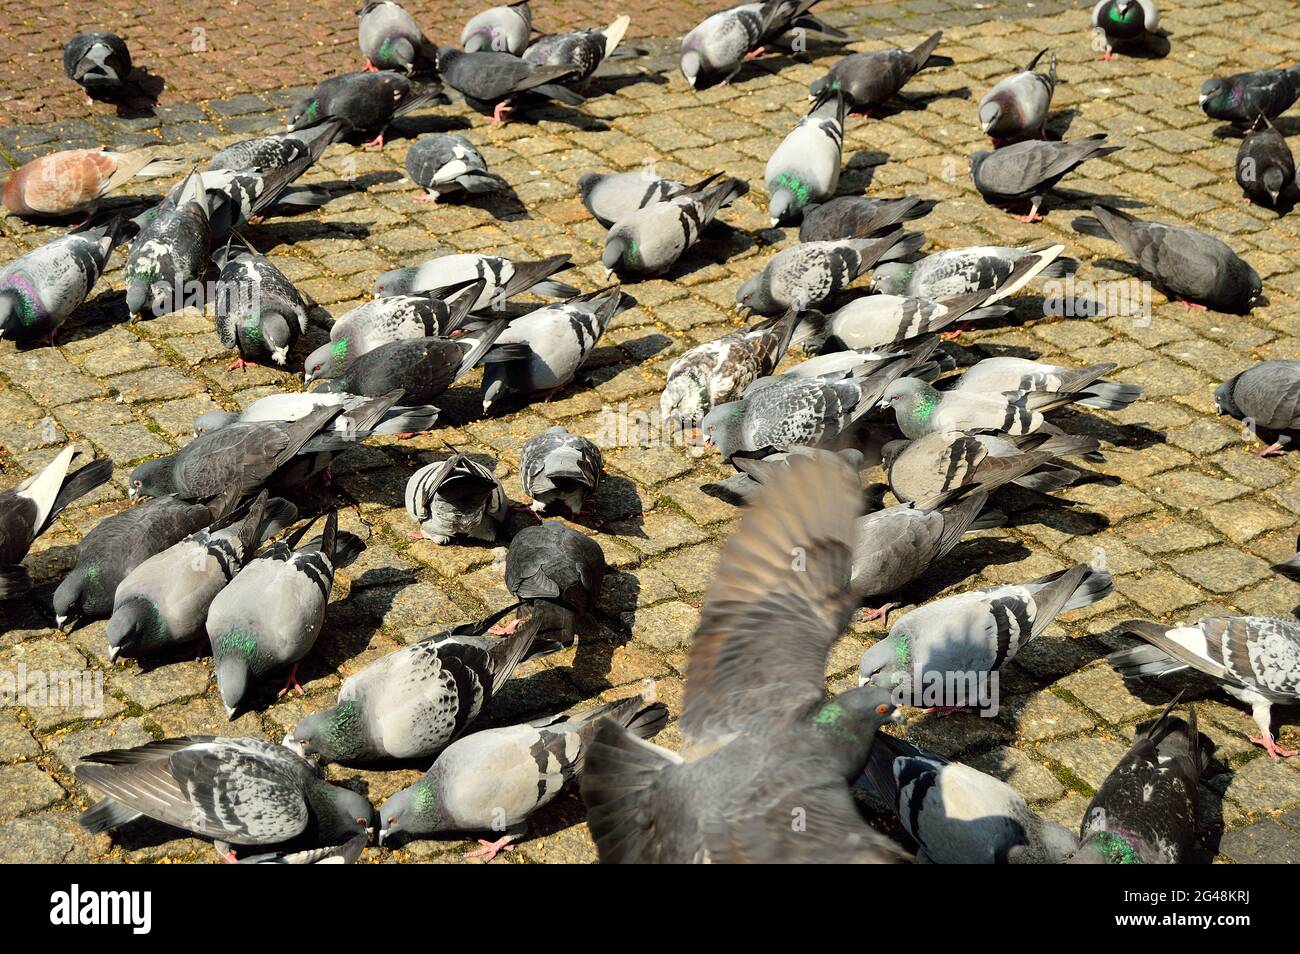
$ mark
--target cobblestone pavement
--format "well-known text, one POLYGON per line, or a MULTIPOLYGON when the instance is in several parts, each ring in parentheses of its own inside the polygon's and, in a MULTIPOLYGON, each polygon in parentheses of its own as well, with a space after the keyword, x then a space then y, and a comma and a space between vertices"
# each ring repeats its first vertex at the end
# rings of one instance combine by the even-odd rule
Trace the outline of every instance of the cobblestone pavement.
MULTIPOLYGON (((79 754, 187 733, 246 734, 279 740, 304 714, 331 703, 341 678, 399 645, 507 602, 498 550, 408 542, 401 494, 407 475, 450 442, 496 459, 516 500, 520 442, 557 420, 580 433, 609 435, 613 412, 653 414, 668 362, 688 347, 736 326, 729 310, 737 284, 795 236, 767 230, 761 168, 775 145, 806 108, 805 86, 832 60, 760 59, 735 85, 694 95, 671 66, 670 44, 654 42, 648 59, 616 65, 588 105, 495 130, 458 107, 412 117, 382 154, 336 144, 304 181, 328 186, 336 197, 315 215, 260 223, 250 236, 318 307, 297 359, 326 338, 329 321, 366 298, 376 272, 444 252, 488 250, 531 256, 572 252, 583 285, 599 286, 601 230, 578 204, 573 183, 584 170, 657 160, 660 172, 692 178, 720 168, 757 186, 668 278, 630 286, 640 305, 620 317, 575 383, 553 400, 501 418, 473 419, 471 387, 449 396, 449 426, 414 440, 375 439, 335 465, 337 484, 363 503, 342 522, 371 539, 361 561, 339 574, 325 628, 302 673, 305 692, 227 724, 203 658, 147 671, 107 663, 103 621, 62 636, 52 629, 48 600, 80 534, 125 503, 124 482, 133 462, 184 444, 197 414, 298 386, 294 374, 261 368, 231 372, 208 317, 192 311, 127 325, 119 254, 92 302, 65 327, 58 349, 0 347, 0 486, 37 470, 69 439, 116 461, 114 481, 78 503, 35 546, 28 562, 41 584, 33 600, 0 608, 0 671, 94 669, 107 688, 101 715, 37 706, 0 711, 0 860, 213 861, 209 845, 145 823, 113 837, 82 834, 73 818, 93 797, 69 771, 79 754), (516 197, 432 208, 417 201, 400 163, 415 132, 464 126, 516 197)), ((947 3, 922 0, 889 25, 869 25, 856 49, 919 41, 938 22, 948 30, 941 48, 957 65, 921 75, 887 118, 850 124, 842 190, 941 199, 922 222, 932 248, 1059 239, 1084 261, 1079 280, 1124 280, 1110 244, 1071 234, 1068 223, 1091 194, 1130 197, 1155 219, 1191 222, 1222 235, 1260 271, 1271 303, 1245 318, 1189 310, 1156 294, 1151 320, 1044 317, 1041 297, 1023 296, 1013 321, 963 336, 953 353, 1039 355, 1059 363, 1118 362, 1116 377, 1144 385, 1145 398, 1120 414, 1063 414, 1065 428, 1102 438, 1107 458, 1091 480, 1047 498, 1016 491, 1002 498, 1014 526, 969 539, 905 597, 909 606, 964 587, 1029 579, 1079 560, 1103 559, 1115 577, 1116 595, 1058 621, 1004 671, 999 716, 917 716, 907 728, 914 741, 1006 778, 1047 816, 1075 827, 1091 794, 1130 742, 1134 725, 1169 700, 1172 686, 1126 688, 1099 657, 1119 643, 1108 630, 1124 617, 1191 620, 1209 612, 1291 614, 1300 590, 1269 567, 1294 551, 1300 457, 1259 460, 1238 426, 1215 417, 1211 391, 1222 378, 1262 358, 1300 358, 1300 284, 1295 222, 1242 204, 1230 172, 1237 143, 1215 137, 1195 99, 1206 74, 1285 63, 1300 38, 1300 25, 1281 3, 1177 2, 1163 15, 1175 48, 1167 59, 1094 62, 1083 7, 1016 22, 951 22, 947 3), (1105 130, 1124 151, 1087 164, 1048 205, 1046 224, 1025 226, 982 204, 966 177, 966 155, 980 147, 973 104, 990 83, 1047 45, 1062 58, 1054 131, 1074 137, 1105 130)), ((577 648, 524 666, 485 719, 495 725, 634 690, 647 677, 677 713, 687 645, 720 540, 733 528, 737 512, 698 489, 724 472, 714 459, 656 442, 607 450, 608 479, 587 526, 615 568, 577 648)), ((1300 757, 1275 765, 1246 740, 1254 727, 1244 710, 1209 691, 1196 704, 1219 753, 1201 795, 1209 845, 1224 862, 1300 860, 1300 757)), ((196 159, 246 133, 272 129, 291 92, 284 89, 164 108, 154 120, 104 119, 4 129, 0 142, 14 161, 76 139, 122 143, 162 139, 196 159)), ((512 861, 594 860, 577 795, 567 794, 539 813, 512 861)), ((330 775, 364 790, 375 805, 417 777, 417 768, 369 772, 333 766, 330 775)), ((831 687, 852 685, 858 654, 882 633, 877 623, 855 625, 829 661, 831 687)), ((467 842, 448 839, 366 852, 365 861, 457 861, 467 842)), ((53 234, 7 219, 0 245, 4 262, 53 234)), ((1281 745, 1300 744, 1295 709, 1278 709, 1281 745)), ((330 69, 353 56, 331 48, 330 69)), ((659 740, 679 744, 674 725, 659 740)))

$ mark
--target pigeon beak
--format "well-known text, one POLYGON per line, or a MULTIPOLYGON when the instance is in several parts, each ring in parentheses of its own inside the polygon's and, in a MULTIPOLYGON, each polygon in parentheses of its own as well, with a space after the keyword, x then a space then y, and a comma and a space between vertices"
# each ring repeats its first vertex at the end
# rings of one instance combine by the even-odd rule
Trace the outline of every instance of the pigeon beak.
POLYGON ((1203 106, 1209 97, 1205 94, 1201 94, 1198 98, 1198 105, 1203 106))
POLYGON ((378 833, 377 842, 377 846, 380 847, 384 846, 385 837, 387 833, 387 829, 381 828, 378 833))
POLYGON ((774 228, 779 225, 780 221, 779 219, 774 217, 775 218, 770 218, 770 227, 774 228))
POLYGON ((115 664, 121 652, 120 646, 111 646, 108 651, 109 661, 115 664))
POLYGON ((982 131, 986 134, 988 133, 992 125, 991 121, 990 122, 982 123, 982 131))
POLYGON ((613 276, 614 272, 614 268, 606 268, 605 273, 605 280, 607 281, 613 276))
POLYGON ((866 676, 859 675, 858 680, 858 687, 861 688, 867 686, 871 684, 871 678, 866 676))
MULTIPOLYGON (((56 627, 60 633, 64 632, 64 628, 68 621, 68 616, 62 615, 56 615, 56 627)), ((110 648, 110 659, 115 659, 115 648, 110 648)))
POLYGON ((901 710, 895 709, 890 717, 890 722, 897 724, 905 724, 907 720, 901 710))
POLYGON ((1279 192, 1272 190, 1267 190, 1271 200, 1271 204, 1276 207, 1279 197, 1279 192))
POLYGON ((224 706, 225 712, 229 721, 233 721, 235 717, 236 711, 235 707, 231 706, 224 706))
POLYGON ((695 88, 696 82, 696 77, 692 76, 687 77, 689 85, 693 88, 695 88))

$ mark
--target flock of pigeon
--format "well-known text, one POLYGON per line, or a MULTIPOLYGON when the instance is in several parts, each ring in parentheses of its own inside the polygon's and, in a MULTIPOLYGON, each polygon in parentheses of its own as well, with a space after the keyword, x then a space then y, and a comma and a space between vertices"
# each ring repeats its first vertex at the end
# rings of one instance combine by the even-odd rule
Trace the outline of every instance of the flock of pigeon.
MULTIPOLYGON (((649 743, 669 714, 651 692, 518 725, 470 731, 519 663, 572 644, 607 570, 600 546, 564 522, 543 519, 509 539, 504 575, 517 604, 400 649, 343 680, 334 706, 306 716, 279 746, 252 738, 185 737, 86 756, 75 775, 106 796, 80 817, 88 831, 108 831, 144 815, 213 840, 232 862, 236 847, 270 849, 238 861, 304 863, 354 861, 377 830, 380 844, 442 832, 494 833, 474 854, 489 860, 522 834, 531 815, 578 777, 601 861, 848 861, 1177 863, 1198 860, 1198 781, 1213 752, 1192 708, 1140 724, 1132 747, 1097 792, 1077 832, 1040 818, 1010 785, 876 730, 897 721, 931 674, 993 675, 1062 613, 1106 599, 1113 589, 1106 570, 1080 564, 1031 581, 957 593, 904 614, 861 658, 859 687, 826 699, 825 657, 857 610, 912 583, 970 532, 1003 524, 989 497, 1007 483, 1047 495, 1082 476, 1066 459, 1099 460, 1098 441, 1065 433, 1049 417, 1059 407, 1120 410, 1141 397, 1140 385, 1107 380, 1112 363, 1072 369, 1009 356, 979 361, 957 377, 938 340, 1013 311, 1012 297, 1035 280, 1073 271, 1063 245, 961 248, 921 254, 925 237, 903 228, 934 205, 919 198, 837 197, 845 121, 884 105, 920 70, 942 66, 939 32, 915 47, 847 55, 809 89, 810 110, 774 151, 764 173, 772 226, 798 225, 800 242, 775 254, 737 290, 737 304, 762 320, 682 353, 669 367, 662 416, 720 453, 737 474, 705 489, 745 507, 740 527, 726 542, 693 639, 680 727, 688 746, 681 755, 649 743), (375 810, 362 794, 324 780, 322 764, 429 763, 425 776, 375 810), (879 461, 899 505, 865 514, 860 469, 879 461), (908 848, 867 823, 860 802, 897 814, 908 848), (796 343, 810 356, 781 374, 775 369, 796 343), (890 414, 902 438, 871 444, 890 414)), ((567 254, 532 262, 460 253, 378 276, 373 300, 339 317, 302 369, 309 391, 269 394, 240 411, 203 414, 181 452, 139 464, 128 477, 132 506, 87 532, 52 601, 59 628, 106 618, 110 657, 157 665, 207 647, 221 701, 232 718, 290 690, 323 625, 334 575, 366 546, 330 510, 303 520, 293 499, 328 476, 332 459, 369 435, 429 432, 446 389, 480 366, 483 413, 544 398, 567 385, 631 297, 617 285, 585 293, 555 278, 571 265, 567 254), (526 292, 553 301, 519 313, 512 300, 526 292)), ((629 23, 535 40, 527 1, 483 11, 467 24, 460 49, 434 46, 397 2, 378 0, 358 11, 365 70, 325 80, 291 112, 285 131, 228 146, 134 219, 95 220, 97 201, 132 178, 177 176, 181 164, 156 152, 56 151, 13 172, 2 195, 10 213, 38 219, 87 214, 85 223, 0 269, 0 337, 48 343, 91 292, 117 244, 127 243, 126 300, 133 321, 184 307, 190 286, 217 273, 216 332, 239 360, 285 366, 307 326, 307 302, 244 235, 260 218, 318 206, 330 197, 295 182, 332 143, 371 134, 379 148, 393 118, 445 99, 443 82, 498 123, 549 100, 578 105, 598 64, 615 53, 629 23)), ((1251 708, 1270 757, 1291 756, 1272 737, 1270 705, 1300 701, 1300 627, 1292 620, 1241 616, 1175 627, 1133 620, 1122 627, 1143 641, 1109 659, 1128 678, 1195 669, 1251 708)), ((582 175, 580 200, 607 230, 602 261, 625 281, 667 272, 750 184, 719 174, 686 184, 641 171, 582 175)), ((1103 135, 1056 142, 1044 134, 1057 71, 1046 50, 983 97, 977 119, 997 148, 972 157, 973 184, 991 204, 1024 209, 1031 222, 1056 183, 1086 160, 1115 151, 1103 135)), ((1220 311, 1246 312, 1262 295, 1260 277, 1219 238, 1097 205, 1075 228, 1111 238, 1168 295, 1220 311)), ((1268 123, 1300 96, 1300 67, 1207 80, 1200 106, 1246 131, 1238 175, 1249 198, 1274 204, 1296 184, 1287 144, 1268 123)), ((410 475, 404 502, 420 539, 501 541, 511 502, 491 466, 454 451, 410 475)), ((682 39, 681 70, 693 88, 725 82, 792 29, 845 36, 809 12, 816 0, 766 0, 714 13, 682 39)), ((78 450, 66 445, 43 470, 0 496, 0 601, 29 592, 25 553, 66 506, 112 477, 106 459, 71 468, 78 450)), ((521 482, 538 514, 580 515, 602 481, 602 453, 589 438, 554 426, 523 445, 521 482)), ((1230 378, 1215 393, 1220 412, 1281 432, 1300 425, 1300 362, 1268 361, 1230 378)), ((503 188, 468 137, 430 134, 411 145, 405 167, 432 202, 503 188)), ((93 96, 111 98, 130 78, 131 56, 120 37, 99 32, 68 43, 65 70, 93 96)), ((1151 0, 1100 0, 1092 17, 1107 56, 1161 35, 1151 0)), ((974 705, 947 695, 930 709, 974 705)))

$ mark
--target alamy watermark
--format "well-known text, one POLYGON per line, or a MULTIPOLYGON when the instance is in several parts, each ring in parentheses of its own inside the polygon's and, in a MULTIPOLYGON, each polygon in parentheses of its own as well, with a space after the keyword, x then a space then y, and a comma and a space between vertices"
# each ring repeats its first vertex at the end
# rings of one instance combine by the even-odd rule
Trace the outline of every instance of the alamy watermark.
POLYGON ((102 672, 90 669, 74 670, 52 670, 30 669, 22 662, 14 670, 0 670, 0 707, 27 707, 78 710, 86 717, 98 717, 104 714, 104 677, 102 672))

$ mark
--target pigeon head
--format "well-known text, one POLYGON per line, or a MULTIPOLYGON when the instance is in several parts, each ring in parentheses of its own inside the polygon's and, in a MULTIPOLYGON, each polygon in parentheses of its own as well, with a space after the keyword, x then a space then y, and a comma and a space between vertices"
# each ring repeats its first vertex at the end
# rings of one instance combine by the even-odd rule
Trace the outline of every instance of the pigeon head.
POLYGON ((111 609, 113 596, 103 579, 100 565, 96 560, 76 565, 60 583, 53 594, 52 603, 56 618, 56 625, 62 631, 65 627, 94 614, 99 607, 111 609))
POLYGON ((904 722, 902 713, 898 710, 888 689, 875 685, 866 685, 841 693, 822 705, 813 718, 813 729, 827 740, 843 761, 845 777, 857 777, 865 767, 868 755, 877 732, 884 724, 904 722))
POLYGON ((261 314, 250 319, 240 330, 242 335, 248 337, 250 345, 260 344, 269 354, 274 363, 281 366, 286 364, 289 351, 295 339, 296 318, 274 310, 263 310, 261 314))
POLYGON ((580 195, 584 202, 588 201, 592 190, 599 184, 603 177, 600 173, 591 172, 583 174, 579 179, 577 183, 580 195))
POLYGON ((300 100, 289 112, 286 124, 286 130, 290 132, 315 125, 324 119, 324 107, 319 97, 311 95, 300 100))
POLYGON ((1240 420, 1245 416, 1241 410, 1235 403, 1233 396, 1235 385, 1240 375, 1236 375, 1223 382, 1215 391, 1214 397, 1218 415, 1226 415, 1240 420))
POLYGON ((1287 184, 1281 169, 1275 166, 1271 166, 1263 171, 1260 179, 1261 183, 1268 194, 1272 205, 1276 207, 1280 194, 1287 184))
POLYGON ((705 441, 717 446, 723 458, 729 458, 742 449, 741 429, 743 421, 743 401, 734 401, 716 406, 705 415, 699 426, 705 441))
POLYGON ((1200 92, 1198 101, 1203 110, 1209 113, 1211 109, 1222 108, 1222 101, 1230 89, 1223 79, 1217 78, 1210 78, 1203 83, 1200 92))
POLYGON ((224 411, 211 411, 203 414, 195 419, 194 428, 195 437, 216 430, 239 421, 239 413, 224 411))
POLYGON ((1002 116, 1002 110, 1001 106, 998 102, 990 100, 981 104, 979 111, 979 120, 981 124, 982 131, 987 133, 998 123, 1002 116))
POLYGON ((912 264, 897 262, 888 262, 876 266, 869 284, 872 291, 878 294, 893 295, 905 295, 907 287, 911 280, 914 268, 912 264))
POLYGON ((739 306, 761 314, 773 313, 774 309, 781 311, 771 296, 765 271, 745 281, 737 290, 736 299, 739 306))
POLYGON ((128 280, 126 292, 126 300, 129 314, 133 317, 141 315, 150 297, 150 286, 147 282, 128 280))
POLYGON ((363 718, 360 704, 355 700, 346 700, 331 708, 305 717, 285 740, 284 744, 305 756, 314 755, 323 763, 345 762, 359 759, 364 756, 366 749, 363 718))
POLYGON ((175 491, 172 470, 173 459, 169 457, 162 457, 141 463, 132 472, 129 479, 128 491, 131 498, 136 499, 142 496, 153 497, 160 497, 175 491))
POLYGON ((411 294, 414 281, 418 270, 411 267, 405 267, 391 270, 380 275, 374 286, 374 294, 378 297, 387 297, 411 294))
POLYGON ((305 359, 304 386, 309 385, 313 380, 337 377, 346 368, 348 356, 349 342, 347 338, 341 338, 336 341, 332 341, 317 348, 305 359))
POLYGON ((672 377, 665 386, 661 399, 661 419, 666 425, 690 428, 699 424, 709 408, 709 394, 706 382, 692 370, 672 377))
POLYGON ((627 270, 635 271, 641 268, 642 261, 638 242, 629 232, 617 229, 610 232, 604 247, 602 261, 608 272, 627 270))
POLYGON ((907 668, 910 662, 910 646, 905 629, 896 628, 862 654, 859 664, 859 687, 876 687, 891 692, 899 688, 907 674, 907 668))
POLYGON ((703 67, 703 60, 701 54, 695 50, 687 50, 681 57, 680 66, 682 73, 692 87, 696 86, 699 75, 703 67))
POLYGON ((1072 864, 1139 864, 1144 862, 1139 849, 1117 833, 1106 831, 1096 831, 1091 834, 1072 852, 1066 854, 1066 862, 1072 864))
POLYGON ((114 608, 106 630, 110 661, 116 661, 118 657, 135 658, 147 651, 151 636, 165 631, 165 624, 159 615, 157 607, 148 600, 137 598, 128 600, 114 608))
POLYGON ((770 225, 775 227, 794 215, 800 209, 801 205, 799 198, 792 187, 782 185, 773 190, 770 199, 769 205, 770 225))
POLYGON ((212 639, 212 646, 215 659, 215 675, 223 705, 228 717, 233 720, 240 705, 245 699, 250 683, 249 661, 253 655, 261 651, 254 634, 230 632, 212 639))
POLYGON ((321 781, 307 787, 306 794, 316 822, 318 836, 323 844, 332 844, 347 840, 360 834, 368 835, 373 831, 374 817, 374 808, 364 796, 347 788, 321 781))
POLYGON ((832 81, 832 79, 828 74, 815 80, 810 84, 809 91, 809 100, 816 100, 832 81))
POLYGON ((381 845, 398 837, 432 833, 440 830, 443 824, 443 817, 432 780, 426 777, 389 798, 379 810, 380 826, 379 841, 381 845))
POLYGON ((918 378, 904 377, 891 383, 880 399, 879 407, 893 407, 900 428, 907 437, 915 438, 929 432, 929 423, 943 396, 926 382, 918 378))
POLYGON ((887 473, 891 469, 894 463, 910 445, 912 441, 905 439, 893 440, 886 443, 881 450, 882 458, 882 464, 887 473))

